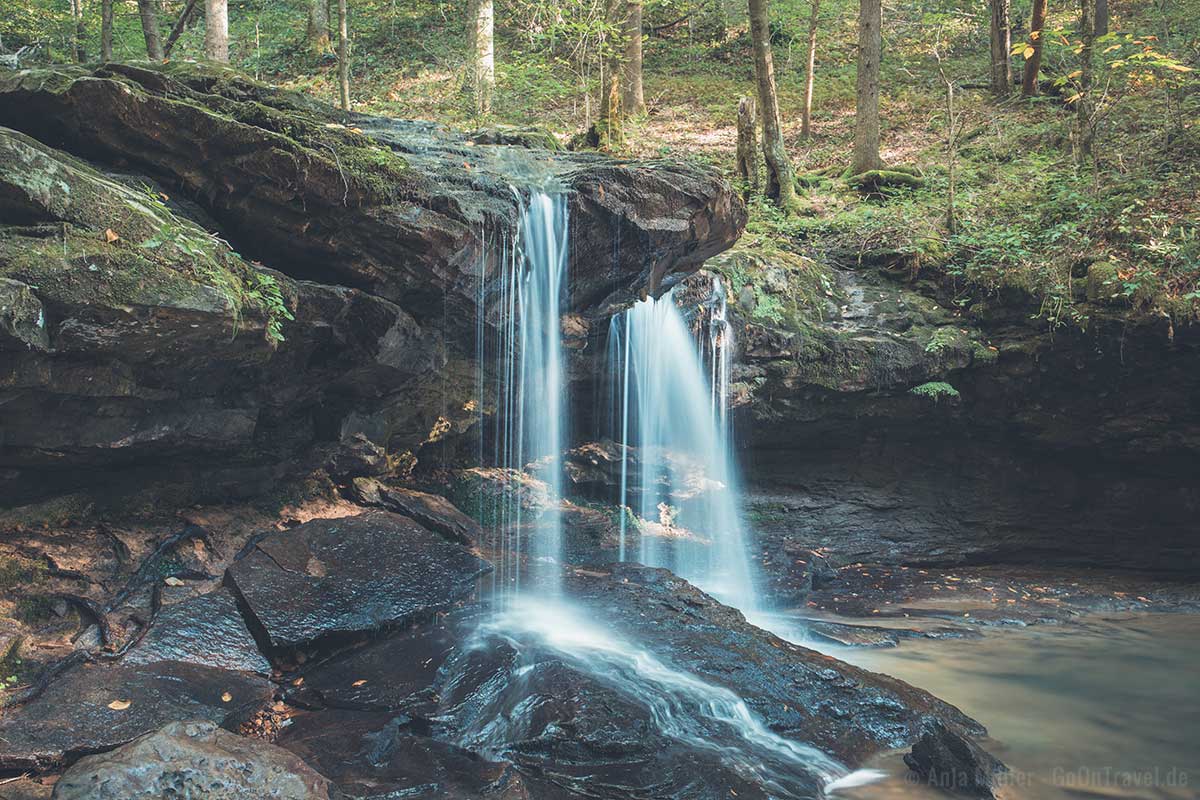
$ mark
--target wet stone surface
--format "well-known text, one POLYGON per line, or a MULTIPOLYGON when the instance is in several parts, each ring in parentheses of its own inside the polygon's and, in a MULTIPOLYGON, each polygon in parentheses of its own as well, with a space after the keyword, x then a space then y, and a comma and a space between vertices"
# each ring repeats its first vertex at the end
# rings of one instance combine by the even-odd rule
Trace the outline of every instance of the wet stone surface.
POLYGON ((0 723, 0 770, 43 770, 71 763, 81 756, 112 749, 176 720, 205 720, 233 728, 271 699, 274 687, 265 679, 247 674, 186 663, 165 661, 142 665, 81 665, 60 676, 42 695, 25 704, 5 711, 0 723))
POLYGON ((407 518, 384 511, 371 511, 355 517, 313 521, 288 531, 268 534, 228 570, 229 578, 273 648, 293 648, 412 623, 446 609, 473 591, 476 579, 491 567, 461 546, 450 543, 407 518))
POLYGON ((268 674, 272 667, 260 651, 237 607, 234 597, 224 588, 211 593, 184 600, 163 608, 145 637, 122 659, 124 664, 142 664, 166 660, 186 662, 225 669, 268 674))

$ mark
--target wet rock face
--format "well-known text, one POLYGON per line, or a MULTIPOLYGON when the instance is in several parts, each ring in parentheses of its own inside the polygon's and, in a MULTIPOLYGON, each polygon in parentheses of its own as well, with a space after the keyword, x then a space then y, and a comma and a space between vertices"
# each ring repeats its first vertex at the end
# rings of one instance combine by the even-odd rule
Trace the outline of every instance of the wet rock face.
POLYGON ((461 546, 450 543, 407 518, 383 511, 371 511, 355 517, 310 522, 288 531, 267 534, 229 568, 227 577, 273 648, 292 649, 413 623, 445 609, 472 592, 477 578, 491 567, 461 546))
POLYGON ((252 797, 263 800, 330 800, 339 797, 328 781, 294 755, 269 743, 234 735, 207 721, 176 722, 111 752, 83 758, 67 771, 56 784, 51 800, 157 800, 164 797, 186 797, 195 800, 241 800, 252 797))
POLYGON ((211 593, 184 600, 165 607, 157 616, 152 627, 137 645, 122 658, 123 664, 146 664, 158 661, 179 661, 230 670, 269 674, 272 667, 259 650, 231 594, 224 588, 211 593))
POLYGON ((625 564, 571 572, 563 585, 570 609, 563 617, 551 601, 530 601, 497 620, 485 608, 466 607, 431 625, 359 648, 307 669, 293 700, 311 710, 283 731, 278 743, 305 758, 349 794, 378 797, 425 782, 435 797, 625 798, 642 795, 693 800, 739 797, 814 796, 822 789, 821 755, 803 748, 814 745, 852 767, 876 753, 921 742, 922 775, 973 768, 984 790, 998 764, 968 740, 983 729, 955 709, 900 681, 866 672, 810 650, 790 645, 746 623, 739 612, 720 605, 668 572, 625 564), (744 724, 753 718, 762 724, 755 734, 744 724))
POLYGON ((13 72, 0 78, 0 124, 22 129, 0 131, 0 349, 9 354, 0 375, 6 414, 2 426, 0 502, 19 504, 94 482, 100 466, 108 483, 135 485, 171 473, 207 496, 257 493, 283 475, 314 442, 330 445, 329 471, 339 481, 377 472, 377 464, 333 453, 338 442, 366 432, 379 446, 415 451, 432 439, 446 407, 460 408, 472 397, 474 322, 481 297, 490 321, 500 316, 490 287, 505 265, 496 241, 516 227, 521 201, 512 188, 552 181, 570 196, 573 311, 586 312, 659 288, 668 275, 689 272, 738 238, 746 210, 727 184, 706 170, 685 164, 615 162, 608 158, 483 144, 433 125, 344 114, 300 95, 274 90, 223 68, 181 64, 156 67, 109 64, 94 70, 69 67, 13 72), (122 175, 103 174, 73 155, 120 167, 122 175), (231 242, 244 259, 213 236, 231 242))
POLYGON ((388 486, 379 481, 367 478, 357 478, 353 484, 356 499, 366 505, 379 506, 406 517, 451 541, 470 547, 478 543, 482 532, 479 523, 462 512, 444 497, 402 487, 388 486))
POLYGON ((39 771, 69 763, 83 755, 110 750, 171 722, 183 719, 203 720, 233 728, 270 700, 273 688, 267 680, 249 674, 179 662, 160 661, 147 664, 81 665, 57 679, 42 696, 6 712, 0 723, 0 769, 39 771))

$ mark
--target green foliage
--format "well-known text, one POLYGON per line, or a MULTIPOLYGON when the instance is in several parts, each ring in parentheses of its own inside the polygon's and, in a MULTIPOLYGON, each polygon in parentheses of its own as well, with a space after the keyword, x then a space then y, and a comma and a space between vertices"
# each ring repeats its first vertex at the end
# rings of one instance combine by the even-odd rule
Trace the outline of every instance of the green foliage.
POLYGON ((926 353, 938 354, 952 347, 958 339, 958 335, 954 328, 946 327, 942 327, 935 329, 924 349, 926 353))
POLYGON ((266 337, 277 343, 284 340, 282 329, 284 322, 295 318, 285 302, 279 282, 271 275, 246 264, 217 237, 193 225, 179 222, 156 191, 146 185, 143 192, 145 200, 156 212, 160 225, 153 235, 139 243, 138 247, 150 251, 172 248, 187 258, 197 279, 221 291, 230 302, 236 318, 240 318, 242 308, 249 307, 261 311, 266 319, 266 337))
POLYGON ((917 386, 909 390, 911 394, 937 402, 943 399, 956 399, 960 397, 960 392, 947 382, 934 381, 925 383, 917 386))

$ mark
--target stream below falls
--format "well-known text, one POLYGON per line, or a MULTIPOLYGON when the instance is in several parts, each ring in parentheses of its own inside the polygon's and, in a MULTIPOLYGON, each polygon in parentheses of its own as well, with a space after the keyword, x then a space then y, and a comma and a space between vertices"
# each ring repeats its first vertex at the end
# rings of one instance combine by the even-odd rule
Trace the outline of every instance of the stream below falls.
MULTIPOLYGON (((990 731, 986 748, 1009 766, 1011 772, 998 778, 1005 799, 1076 800, 1083 798, 1173 800, 1200 796, 1200 616, 1185 614, 1142 614, 1138 615, 1096 615, 1068 625, 990 628, 978 639, 906 641, 896 648, 872 649, 804 643, 870 671, 889 674, 926 689, 984 723, 990 731)), ((898 756, 888 756, 873 766, 889 774, 882 782, 840 792, 838 796, 863 800, 883 798, 937 798, 946 796, 914 779, 898 756)))

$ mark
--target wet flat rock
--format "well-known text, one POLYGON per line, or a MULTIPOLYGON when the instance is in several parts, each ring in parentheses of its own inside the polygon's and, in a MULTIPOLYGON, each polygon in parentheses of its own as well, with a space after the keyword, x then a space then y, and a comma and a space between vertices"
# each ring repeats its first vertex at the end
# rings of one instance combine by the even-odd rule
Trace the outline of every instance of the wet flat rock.
POLYGON ((327 780, 290 752, 263 741, 238 736, 203 720, 174 723, 108 753, 85 757, 68 770, 56 785, 51 800, 157 800, 169 797, 184 797, 195 800, 328 800, 338 796, 327 780))
POLYGON ((611 565, 602 571, 580 570, 569 575, 564 586, 567 592, 592 618, 607 620, 620 635, 642 644, 673 666, 738 693, 771 730, 785 737, 815 746, 848 764, 860 764, 876 752, 910 746, 928 732, 930 719, 942 723, 933 729, 957 747, 959 742, 984 733, 984 728, 956 708, 911 685, 885 675, 874 674, 812 650, 794 645, 748 624, 740 612, 720 604, 667 571, 632 565, 611 565))
POLYGON ((181 720, 207 720, 220 725, 236 725, 272 698, 272 685, 262 677, 181 662, 157 662, 143 665, 81 665, 55 680, 39 697, 23 705, 6 710, 0 722, 0 769, 39 771, 72 762, 83 755, 111 750, 168 723, 181 720))
POLYGON ((358 516, 329 520, 315 520, 288 531, 269 534, 229 568, 228 577, 274 648, 303 647, 325 638, 359 634, 409 623, 445 609, 471 592, 478 577, 490 569, 490 565, 461 546, 449 542, 407 518, 384 511, 372 511, 358 516))
POLYGON ((412 733, 405 718, 378 712, 367 713, 341 710, 310 713, 295 718, 279 737, 278 744, 297 754, 331 780, 347 795, 362 800, 388 800, 401 797, 418 797, 428 800, 465 800, 477 798, 500 800, 525 800, 531 796, 521 777, 509 763, 489 761, 453 744, 412 733))
POLYGON ((167 606, 158 615, 150 631, 122 660, 127 664, 145 664, 157 661, 180 661, 231 670, 270 674, 271 665, 259 650, 238 609, 234 598, 227 590, 221 589, 167 606))
POLYGON ((444 497, 408 488, 389 486, 372 478, 356 478, 353 483, 355 494, 361 503, 382 507, 412 519, 419 524, 451 541, 470 547, 478 542, 482 532, 479 523, 465 514, 444 497))

